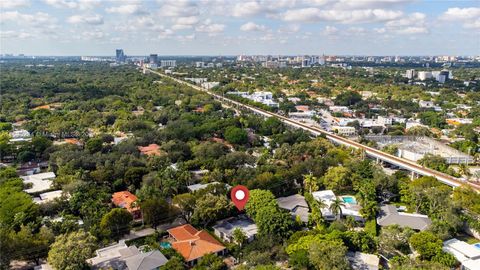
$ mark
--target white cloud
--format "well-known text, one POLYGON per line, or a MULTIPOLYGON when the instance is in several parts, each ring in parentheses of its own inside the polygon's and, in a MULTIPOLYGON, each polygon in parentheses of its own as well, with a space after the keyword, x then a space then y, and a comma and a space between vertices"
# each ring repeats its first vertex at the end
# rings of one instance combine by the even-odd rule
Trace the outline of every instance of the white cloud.
POLYGON ((295 0, 274 0, 276 1, 268 0, 253 0, 248 1, 241 1, 236 3, 231 9, 233 17, 249 17, 262 14, 269 15, 276 14, 282 9, 287 8, 291 8, 295 6, 296 2, 295 0))
POLYGON ((196 16, 189 16, 187 17, 181 17, 174 19, 174 24, 172 27, 172 29, 176 30, 180 30, 189 29, 193 28, 193 25, 197 24, 199 22, 199 18, 196 16))
POLYGON ((392 32, 398 34, 426 34, 429 32, 427 27, 426 20, 426 15, 422 13, 416 12, 407 15, 407 16, 394 20, 385 23, 385 31, 392 32))
POLYGON ((211 36, 218 34, 224 31, 226 25, 224 24, 210 23, 212 22, 208 19, 194 29, 198 32, 202 32, 207 33, 211 36))
POLYGON ((335 1, 323 1, 326 2, 334 2, 333 9, 355 10, 362 9, 375 9, 386 8, 390 9, 396 6, 400 6, 416 1, 414 0, 339 0, 335 1))
POLYGON ((238 17, 246 17, 256 15, 264 11, 264 7, 263 7, 256 1, 253 1, 249 2, 241 2, 236 4, 233 8, 233 13, 232 11, 233 16, 238 17))
POLYGON ((115 13, 125 15, 140 15, 148 13, 144 10, 143 10, 141 5, 137 4, 124 4, 126 5, 122 5, 108 8, 106 10, 107 13, 115 13))
POLYGON ((441 19, 447 21, 455 21, 462 22, 464 28, 471 29, 480 29, 480 8, 473 7, 465 8, 460 8, 456 7, 454 8, 450 8, 440 16, 441 19))
POLYGON ((107 33, 106 35, 103 31, 98 30, 95 30, 91 31, 85 31, 81 33, 80 38, 86 40, 100 40, 106 37, 107 37, 107 33))
POLYGON ((263 25, 256 24, 252 22, 248 22, 244 24, 240 27, 241 32, 242 31, 246 31, 248 32, 255 31, 263 31, 267 30, 267 27, 263 25))
POLYGON ((166 1, 162 1, 161 4, 160 12, 159 12, 161 16, 174 17, 188 17, 197 16, 199 13, 197 3, 198 2, 186 0, 168 0, 166 1))
POLYGON ((286 34, 290 34, 298 32, 300 29, 300 25, 296 24, 291 24, 289 25, 280 27, 278 30, 279 33, 286 34))
POLYGON ((82 24, 80 23, 95 25, 100 25, 104 23, 103 18, 103 17, 97 14, 93 15, 76 15, 72 16, 67 19, 67 22, 74 24, 82 24))
POLYGON ((322 10, 318 8, 303 8, 301 9, 289 10, 282 14, 282 19, 286 21, 304 22, 308 22, 329 21, 343 23, 365 23, 387 21, 399 18, 403 14, 401 11, 378 9, 350 10, 322 10))
POLYGON ((44 0, 45 3, 51 6, 58 8, 75 8, 77 7, 77 3, 75 1, 59 0, 44 0))
POLYGON ((8 21, 12 21, 17 23, 18 24, 27 24, 38 27, 46 27, 54 23, 56 20, 48 14, 42 12, 38 12, 34 14, 29 14, 21 13, 17 11, 10 11, 6 12, 0 13, 0 22, 8 21))
POLYGON ((396 30, 395 32, 399 34, 426 34, 428 33, 428 29, 424 27, 420 27, 410 26, 408 27, 396 30))
POLYGON ((339 30, 337 30, 339 29, 333 26, 326 26, 323 31, 322 33, 326 35, 332 35, 337 34, 339 30))
POLYGON ((91 9, 99 5, 100 4, 100 0, 78 0, 74 1, 70 0, 44 0, 45 3, 56 8, 63 8, 78 9, 82 10, 91 9))
POLYGON ((30 5, 30 1, 28 0, 0 0, 0 8, 3 9, 9 9, 16 8, 25 7, 30 5))
POLYGON ((0 38, 11 39, 25 39, 35 37, 33 34, 22 31, 14 31, 8 30, 10 31, 0 31, 0 38))
POLYGON ((471 7, 469 8, 460 8, 456 7, 454 8, 450 8, 445 12, 441 15, 441 18, 445 20, 449 20, 453 21, 458 20, 462 21, 467 20, 474 19, 480 17, 480 8, 471 7))

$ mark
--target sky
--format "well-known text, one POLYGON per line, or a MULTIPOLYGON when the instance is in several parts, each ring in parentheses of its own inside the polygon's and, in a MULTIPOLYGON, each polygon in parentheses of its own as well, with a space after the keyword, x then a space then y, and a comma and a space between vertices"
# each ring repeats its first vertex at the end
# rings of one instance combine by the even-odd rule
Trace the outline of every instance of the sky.
POLYGON ((75 56, 113 56, 116 48, 122 48, 127 55, 147 55, 153 53, 161 55, 237 55, 242 54, 295 55, 299 54, 332 55, 480 55, 480 0, 461 1, 425 0, 227 0, 0 0, 0 53, 35 55, 75 56))

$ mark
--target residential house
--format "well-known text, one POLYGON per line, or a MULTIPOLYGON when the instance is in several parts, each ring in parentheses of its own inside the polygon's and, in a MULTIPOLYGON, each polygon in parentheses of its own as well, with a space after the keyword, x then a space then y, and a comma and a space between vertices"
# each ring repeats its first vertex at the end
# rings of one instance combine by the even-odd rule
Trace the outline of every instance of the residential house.
POLYGON ((25 188, 25 192, 30 193, 36 193, 46 191, 52 188, 52 180, 56 177, 55 173, 51 172, 47 172, 45 173, 41 173, 30 175, 24 176, 20 176, 20 177, 23 181, 23 183, 27 185, 31 185, 32 186, 26 189, 25 188))
POLYGON ((336 219, 336 217, 332 211, 331 211, 330 207, 335 200, 338 199, 342 200, 343 204, 340 208, 343 216, 349 216, 353 217, 357 221, 365 221, 360 213, 361 207, 357 203, 353 196, 343 196, 337 197, 332 190, 324 190, 322 191, 317 191, 312 193, 313 197, 318 201, 324 202, 325 206, 321 210, 323 218, 328 221, 332 221, 336 219))
POLYGON ((212 253, 219 255, 223 255, 226 248, 217 240, 206 231, 203 230, 199 231, 190 224, 180 226, 167 230, 172 241, 172 248, 174 249, 183 256, 188 265, 192 266, 196 264, 198 260, 202 258, 204 255, 212 253))
POLYGON ((379 268, 379 258, 377 255, 358 252, 348 252, 347 254, 347 258, 349 262, 352 269, 355 270, 378 270, 379 268))
MULTIPOLYGON (((195 192, 199 190, 201 190, 211 185, 222 184, 219 182, 214 181, 214 182, 204 184, 198 183, 200 184, 195 184, 187 186, 187 189, 191 192, 195 192)), ((225 187, 228 189, 232 188, 231 187, 230 185, 226 184, 225 183, 225 187)))
POLYGON ((480 248, 476 247, 478 244, 472 245, 454 238, 449 240, 448 240, 443 243, 443 251, 447 252, 453 255, 461 264, 461 270, 475 270, 480 269, 480 248))
POLYGON ((238 228, 243 232, 246 237, 248 242, 253 241, 258 231, 257 225, 250 219, 243 215, 241 216, 228 218, 217 222, 215 226, 213 226, 214 232, 216 236, 227 242, 233 242, 234 240, 233 234, 234 230, 238 228))
POLYGON ((313 197, 318 201, 322 201, 325 205, 326 206, 321 209, 322 216, 325 220, 330 221, 332 221, 336 219, 336 217, 332 212, 330 209, 330 206, 332 203, 336 198, 336 197, 332 190, 325 190, 321 191, 317 191, 312 193, 313 197))
POLYGON ((307 203, 302 195, 296 194, 291 196, 285 197, 280 197, 276 199, 279 207, 288 210, 294 218, 299 217, 302 222, 308 222, 309 216, 309 208, 307 203))
POLYGON ((126 209, 127 211, 131 213, 134 219, 140 219, 141 217, 141 212, 140 208, 136 203, 138 199, 137 198, 137 197, 128 191, 120 191, 122 192, 117 192, 112 195, 112 202, 115 206, 126 209))
POLYGON ((92 269, 98 269, 135 270, 156 270, 168 262, 167 258, 158 250, 155 250, 147 252, 142 252, 135 246, 128 247, 123 239, 121 241, 114 245, 103 248, 96 251, 96 257, 86 260, 92 267, 92 269))
POLYGON ((31 141, 31 135, 27 130, 23 129, 20 129, 10 132, 11 139, 10 140, 11 143, 20 142, 31 141))
POLYGON ((41 172, 40 164, 36 162, 26 162, 28 163, 23 163, 17 170, 17 174, 20 175, 24 176, 27 175, 31 175, 39 173, 41 172))
POLYGON ((62 190, 55 190, 57 191, 53 191, 39 194, 39 197, 34 197, 33 200, 35 203, 40 204, 52 201, 56 199, 61 197, 63 192, 62 190))
POLYGON ((141 154, 149 156, 160 156, 162 152, 159 145, 155 144, 151 144, 147 146, 139 146, 138 148, 141 154))
POLYGON ((382 205, 380 209, 379 215, 377 217, 377 222, 379 226, 399 225, 401 227, 408 227, 412 229, 422 231, 427 229, 431 225, 432 221, 426 215, 405 213, 399 212, 398 211, 395 205, 382 205))

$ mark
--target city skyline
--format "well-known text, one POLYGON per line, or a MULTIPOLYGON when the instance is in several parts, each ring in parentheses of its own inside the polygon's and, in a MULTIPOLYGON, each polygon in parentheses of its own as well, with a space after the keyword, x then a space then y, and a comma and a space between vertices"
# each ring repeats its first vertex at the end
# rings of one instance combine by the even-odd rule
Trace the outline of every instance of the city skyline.
POLYGON ((20 0, 0 0, 0 53, 65 56, 70 55, 112 55, 115 49, 122 48, 127 55, 147 55, 152 52, 161 55, 228 55, 249 54, 292 55, 299 54, 378 55, 478 55, 480 51, 480 7, 477 1, 415 1, 411 0, 355 1, 306 0, 300 1, 228 1, 212 0, 190 1, 154 1, 44 0, 40 1, 20 0))

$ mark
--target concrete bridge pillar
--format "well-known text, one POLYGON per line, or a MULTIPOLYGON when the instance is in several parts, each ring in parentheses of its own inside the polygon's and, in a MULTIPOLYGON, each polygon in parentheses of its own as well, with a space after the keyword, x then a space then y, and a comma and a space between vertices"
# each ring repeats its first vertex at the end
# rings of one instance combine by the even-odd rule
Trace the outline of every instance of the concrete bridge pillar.
POLYGON ((413 171, 412 170, 411 175, 410 177, 412 181, 418 178, 418 174, 413 171))

